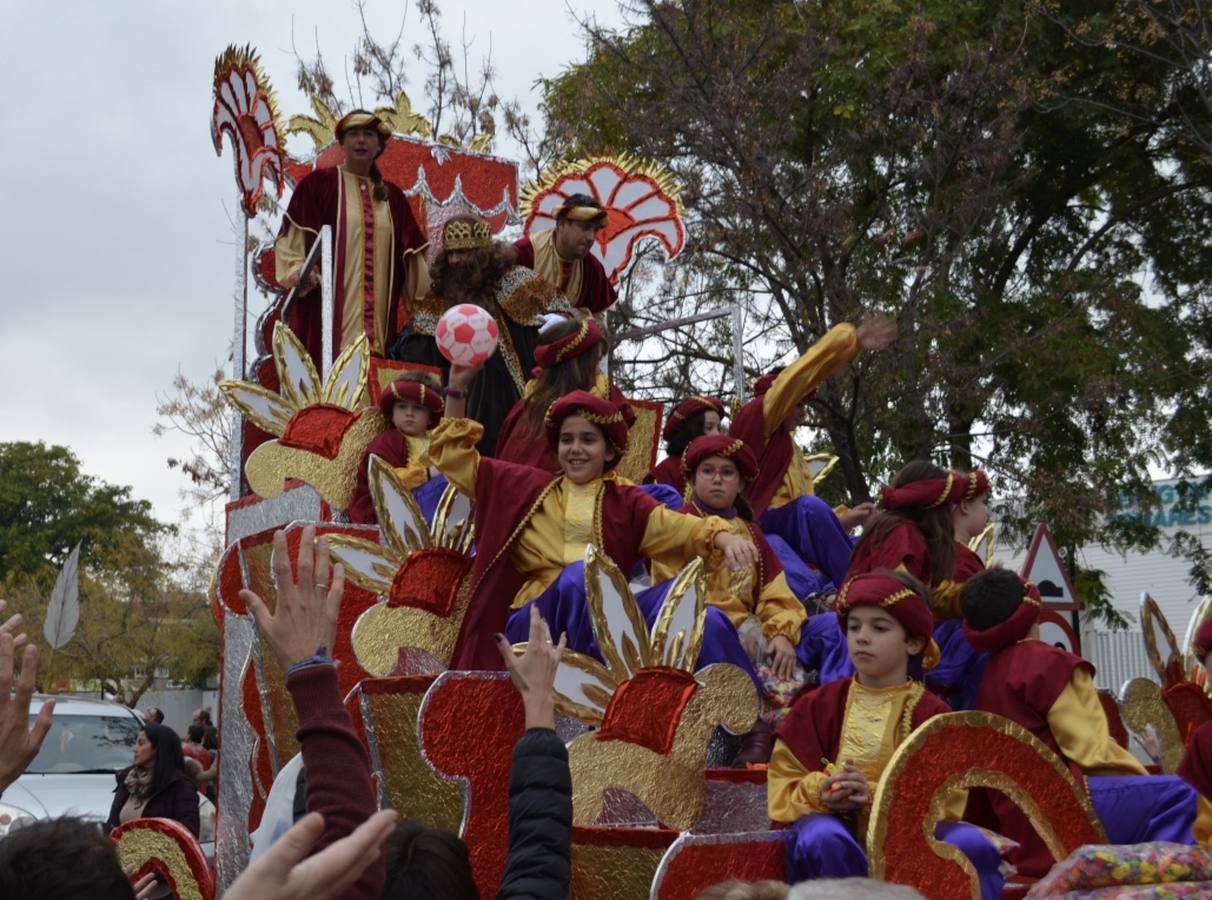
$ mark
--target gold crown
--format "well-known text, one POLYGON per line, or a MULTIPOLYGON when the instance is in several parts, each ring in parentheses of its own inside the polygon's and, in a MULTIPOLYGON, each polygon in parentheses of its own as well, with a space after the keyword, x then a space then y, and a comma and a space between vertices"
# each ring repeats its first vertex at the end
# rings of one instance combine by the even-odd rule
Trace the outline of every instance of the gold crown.
POLYGON ((443 250, 453 250, 476 249, 489 246, 492 240, 491 231, 487 222, 483 220, 468 221, 464 220, 454 220, 447 223, 443 230, 443 250))

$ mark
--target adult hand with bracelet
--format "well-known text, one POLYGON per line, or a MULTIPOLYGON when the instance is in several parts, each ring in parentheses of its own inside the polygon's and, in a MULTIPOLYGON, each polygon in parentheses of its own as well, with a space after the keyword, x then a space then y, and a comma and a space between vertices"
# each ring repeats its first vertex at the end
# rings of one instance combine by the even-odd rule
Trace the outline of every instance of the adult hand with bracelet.
POLYGON ((272 614, 257 593, 244 589, 239 595, 252 613, 259 629, 286 673, 307 665, 332 663, 331 652, 335 639, 338 615, 344 587, 344 569, 340 564, 330 568, 328 541, 326 535, 316 539, 314 526, 307 526, 302 531, 297 560, 298 579, 293 576, 285 532, 280 530, 274 534, 271 565, 277 590, 277 602, 272 614))
POLYGON ((445 418, 463 418, 466 414, 466 403, 470 386, 483 367, 484 361, 474 366, 465 366, 452 363, 449 371, 445 393, 445 401, 444 414, 445 418))

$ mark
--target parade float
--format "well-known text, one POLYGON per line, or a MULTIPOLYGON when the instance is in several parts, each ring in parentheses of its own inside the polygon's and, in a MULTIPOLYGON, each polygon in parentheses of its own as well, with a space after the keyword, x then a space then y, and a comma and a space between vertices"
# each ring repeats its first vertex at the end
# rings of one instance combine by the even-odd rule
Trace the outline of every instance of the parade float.
MULTIPOLYGON (((180 897, 210 898, 243 871, 274 780, 298 751, 294 713, 282 673, 238 594, 248 588, 274 605, 270 558, 274 531, 284 530, 293 554, 306 524, 327 535, 348 576, 333 655, 346 705, 368 749, 381 804, 465 839, 481 896, 494 896, 506 855, 510 753, 523 731, 522 704, 504 672, 452 671, 448 665, 468 601, 475 539, 471 503, 449 487, 428 521, 389 465, 370 465, 371 490, 380 526, 352 525, 342 514, 350 500, 358 459, 384 422, 374 400, 401 364, 372 356, 363 341, 334 354, 330 323, 318 365, 293 331, 295 294, 274 282, 273 248, 250 239, 250 221, 271 212, 306 173, 340 162, 333 111, 314 99, 312 113, 283 122, 273 93, 251 50, 232 47, 215 62, 212 130, 216 151, 232 155, 240 211, 233 313, 235 377, 223 388, 241 418, 232 461, 234 490, 226 515, 226 547, 213 578, 211 604, 222 636, 220 793, 213 874, 189 834, 158 821, 123 826, 115 840, 125 863, 166 873, 180 897), (307 158, 294 158, 284 149, 287 130, 307 134, 316 146, 307 158), (247 336, 250 294, 258 284, 271 300, 247 336)), ((586 591, 602 660, 568 652, 556 677, 557 730, 568 745, 573 783, 572 897, 579 898, 691 898, 716 881, 785 877, 783 832, 770 828, 763 768, 730 769, 730 755, 759 712, 753 683, 733 665, 694 666, 706 611, 700 570, 693 564, 680 574, 655 625, 645 628, 626 578, 602 552, 591 549, 586 562, 586 591)), ((1000 789, 1027 815, 1060 865, 1033 892, 1080 888, 1129 892, 1166 880, 1179 896, 1212 888, 1211 860, 1198 850, 1161 860, 1127 847, 1075 852, 1106 841, 1083 781, 1026 730, 989 714, 968 712, 937 717, 918 729, 896 752, 874 794, 866 841, 872 877, 914 886, 929 898, 979 897, 974 869, 957 850, 933 838, 943 792, 962 786, 1000 789)), ((519 187, 517 163, 436 136, 402 93, 392 107, 374 111, 394 131, 379 162, 385 178, 401 188, 423 230, 459 210, 481 215, 495 232, 530 233, 553 226, 553 209, 569 194, 591 194, 610 212, 593 251, 614 281, 626 272, 641 242, 654 242, 672 259, 686 243, 676 183, 656 164, 610 156, 568 162, 533 185, 519 187)), ((1148 600, 1142 621, 1159 679, 1131 682, 1122 698, 1104 697, 1114 733, 1153 728, 1162 746, 1161 771, 1173 772, 1186 735, 1211 714, 1205 678, 1148 600)), ((1046 532, 1039 533, 1025 570, 1054 564, 1060 581, 1047 614, 1076 653, 1075 598, 1046 532)), ((641 402, 624 473, 639 476, 653 464, 661 427, 661 405, 641 402)), ((320 241, 316 262, 326 271, 331 252, 320 241)), ((828 458, 812 459, 813 474, 827 476, 828 458)), ((1031 886, 1011 881, 1007 895, 1024 896, 1031 886)), ((989 533, 978 539, 987 559, 993 544, 989 533)))

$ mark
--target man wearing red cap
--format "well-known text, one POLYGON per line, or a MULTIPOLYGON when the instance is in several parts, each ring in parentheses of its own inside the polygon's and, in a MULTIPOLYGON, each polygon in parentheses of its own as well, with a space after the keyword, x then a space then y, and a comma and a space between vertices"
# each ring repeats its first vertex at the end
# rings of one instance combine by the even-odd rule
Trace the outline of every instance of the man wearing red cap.
MULTIPOLYGON (((933 716, 950 711, 946 704, 924 688, 919 676, 937 660, 938 649, 930 637, 934 625, 924 586, 911 576, 882 569, 847 580, 838 592, 835 626, 843 631, 856 674, 801 695, 779 726, 768 773, 768 813, 772 820, 790 825, 787 852, 788 881, 867 876, 867 857, 863 839, 876 785, 896 749, 915 728, 933 716)), ((974 864, 981 879, 982 897, 1002 897, 999 853, 973 826, 962 823, 964 794, 946 798, 949 821, 939 823, 934 836, 960 848, 974 864)))
MULTIPOLYGON (((423 256, 425 239, 400 188, 384 181, 375 161, 385 150, 392 130, 376 116, 363 110, 355 110, 339 120, 334 131, 345 155, 341 166, 319 169, 304 177, 294 189, 275 244, 276 279, 283 287, 294 288, 307 255, 323 224, 333 227, 334 356, 365 334, 373 354, 385 356, 396 336, 401 317, 401 303, 422 295, 428 284, 423 256)), ((318 369, 323 370, 320 278, 326 275, 313 266, 287 313, 288 324, 307 348, 318 369)))
POLYGON ((556 227, 519 239, 514 245, 519 265, 527 266, 553 285, 577 307, 591 314, 600 315, 616 301, 616 293, 601 263, 591 252, 598 234, 608 223, 608 213, 597 200, 587 194, 573 194, 556 211, 556 227))
POLYGON ((368 473, 370 457, 377 456, 393 467, 404 486, 413 492, 427 521, 431 519, 446 484, 445 479, 430 468, 428 456, 429 432, 441 418, 444 406, 444 394, 432 377, 422 373, 409 373, 385 387, 380 394, 379 409, 390 427, 371 441, 359 464, 355 489, 348 513, 352 522, 360 524, 378 524, 370 489, 368 473))
MULTIPOLYGON (((1038 620, 1043 605, 1037 588, 1006 569, 992 568, 969 579, 960 593, 965 635, 975 650, 990 654, 975 697, 975 708, 1005 717, 1027 729, 1065 762, 1079 780, 1085 779, 1093 806, 1107 832, 1110 844, 1132 844, 1154 841, 1191 842, 1191 828, 1196 816, 1196 792, 1176 776, 1149 776, 1136 758, 1111 738, 1108 722, 1094 686, 1094 667, 1086 660, 1038 640, 1038 620)), ((998 819, 998 831, 1021 844, 1008 856, 1022 874, 1038 877, 1046 873, 1055 861, 1023 812, 1000 793, 992 793, 989 801, 998 819)))

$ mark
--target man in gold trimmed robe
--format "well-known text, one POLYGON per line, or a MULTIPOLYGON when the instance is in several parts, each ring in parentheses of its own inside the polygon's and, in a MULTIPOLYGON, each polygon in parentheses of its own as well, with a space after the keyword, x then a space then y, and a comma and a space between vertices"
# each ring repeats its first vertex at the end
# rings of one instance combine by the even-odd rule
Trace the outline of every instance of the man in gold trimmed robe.
POLYGON ((521 239, 514 243, 518 264, 530 268, 557 288, 574 306, 588 314, 600 315, 616 301, 616 292, 601 262, 590 252, 599 232, 608 225, 608 213, 597 200, 587 194, 576 194, 568 197, 556 211, 556 227, 521 239))
POLYGON ((483 435, 477 446, 481 455, 493 454, 503 421, 522 393, 536 363, 535 350, 540 342, 539 333, 546 314, 573 315, 571 306, 555 287, 529 269, 512 263, 514 256, 508 244, 493 241, 488 222, 474 214, 450 217, 441 230, 441 249, 432 267, 430 289, 424 298, 411 304, 411 319, 395 354, 404 361, 439 367, 447 374, 451 364, 439 353, 433 336, 439 319, 446 310, 463 302, 480 306, 493 315, 498 325, 499 345, 472 383, 467 400, 467 416, 483 424, 483 435))
MULTIPOLYGON (((407 301, 427 290, 428 276, 422 253, 426 241, 400 188, 384 181, 376 163, 392 133, 390 127, 368 111, 355 110, 339 120, 334 131, 346 157, 340 166, 316 170, 300 181, 292 196, 275 243, 276 279, 286 288, 297 285, 306 256, 324 224, 333 227, 333 286, 334 290, 333 357, 364 334, 369 340, 372 354, 385 356, 400 328, 407 301)), ((318 265, 310 270, 287 315, 287 322, 306 347, 320 371, 322 336, 320 273, 318 265)))

